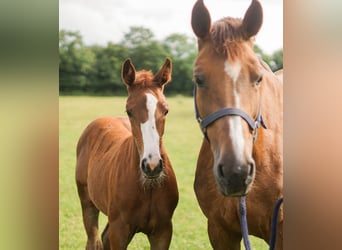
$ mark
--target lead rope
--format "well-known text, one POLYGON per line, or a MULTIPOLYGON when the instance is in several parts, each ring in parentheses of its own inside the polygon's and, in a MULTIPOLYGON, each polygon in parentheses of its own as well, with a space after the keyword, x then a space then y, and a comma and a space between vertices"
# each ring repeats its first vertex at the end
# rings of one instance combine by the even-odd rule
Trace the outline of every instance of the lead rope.
MULTIPOLYGON (((239 200, 239 201, 240 223, 242 231, 244 245, 246 250, 251 250, 251 247, 248 235, 247 214, 245 196, 241 196, 239 200)), ((283 198, 280 198, 277 202, 274 208, 272 216, 271 229, 271 235, 269 244, 270 248, 268 249, 272 250, 275 248, 276 236, 278 220, 278 218, 280 207, 283 201, 283 198)))
POLYGON ((270 250, 273 250, 275 248, 276 236, 277 236, 276 231, 277 233, 278 215, 280 210, 280 206, 283 202, 283 198, 280 198, 277 202, 274 208, 272 217, 271 234, 270 241, 269 246, 270 244, 270 250))
POLYGON ((242 229, 243 239, 244 245, 246 250, 251 250, 251 248, 248 235, 250 234, 248 234, 247 215, 247 211, 246 207, 245 196, 241 196, 239 200, 239 204, 240 220, 240 224, 242 229))

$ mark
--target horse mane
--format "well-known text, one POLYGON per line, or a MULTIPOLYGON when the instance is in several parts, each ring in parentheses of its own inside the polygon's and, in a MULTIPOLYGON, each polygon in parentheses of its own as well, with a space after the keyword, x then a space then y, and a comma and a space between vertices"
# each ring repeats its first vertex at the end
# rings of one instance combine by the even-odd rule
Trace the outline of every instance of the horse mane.
POLYGON ((242 23, 242 19, 240 18, 225 17, 215 22, 212 27, 211 32, 211 37, 215 47, 216 53, 228 55, 232 57, 237 57, 239 54, 238 43, 245 40, 244 35, 241 28, 242 23))
POLYGON ((154 76, 151 70, 142 70, 137 72, 136 73, 136 78, 134 84, 135 85, 143 87, 150 87, 155 85, 154 78, 154 76))

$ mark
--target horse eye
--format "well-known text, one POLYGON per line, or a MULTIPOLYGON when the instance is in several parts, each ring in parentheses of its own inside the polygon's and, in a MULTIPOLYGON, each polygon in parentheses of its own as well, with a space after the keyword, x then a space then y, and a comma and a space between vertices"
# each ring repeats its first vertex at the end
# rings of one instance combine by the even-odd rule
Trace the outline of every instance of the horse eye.
POLYGON ((258 86, 261 82, 263 79, 262 75, 256 80, 255 84, 258 86))
POLYGON ((193 79, 196 84, 200 87, 204 85, 205 81, 203 76, 201 75, 194 75, 193 79))
POLYGON ((164 116, 166 116, 168 114, 169 110, 167 110, 164 112, 164 116))
POLYGON ((126 110, 127 115, 130 117, 132 117, 132 111, 130 110, 126 110))

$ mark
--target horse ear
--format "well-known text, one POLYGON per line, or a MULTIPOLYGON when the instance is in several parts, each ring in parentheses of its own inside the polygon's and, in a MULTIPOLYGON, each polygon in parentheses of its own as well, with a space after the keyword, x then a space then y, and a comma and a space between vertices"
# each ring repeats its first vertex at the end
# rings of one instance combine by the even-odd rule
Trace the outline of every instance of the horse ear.
POLYGON ((248 39, 253 36, 257 34, 261 27, 263 20, 263 12, 262 7, 259 1, 257 0, 252 0, 252 2, 247 10, 243 19, 242 28, 243 31, 246 39, 248 39))
POLYGON ((203 2, 203 0, 197 0, 197 1, 194 6, 192 11, 192 15, 191 22, 192 28, 195 34, 198 38, 203 38, 209 33, 211 25, 211 19, 210 14, 203 2))
POLYGON ((136 71, 130 59, 126 59, 126 60, 123 64, 122 68, 121 75, 123 81, 127 86, 131 86, 134 83, 135 79, 135 75, 136 71))
POLYGON ((172 67, 172 62, 170 58, 166 58, 164 65, 161 68, 155 76, 154 79, 155 83, 156 81, 158 85, 162 86, 166 84, 171 81, 172 67))

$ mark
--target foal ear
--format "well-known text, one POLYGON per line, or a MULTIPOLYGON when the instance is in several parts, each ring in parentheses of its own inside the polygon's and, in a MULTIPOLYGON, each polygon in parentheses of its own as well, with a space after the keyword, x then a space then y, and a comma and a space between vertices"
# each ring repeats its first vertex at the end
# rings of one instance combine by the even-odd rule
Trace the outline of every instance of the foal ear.
POLYGON ((126 59, 122 66, 121 76, 124 83, 128 86, 130 86, 134 83, 135 79, 135 75, 136 71, 130 59, 126 59))
POLYGON ((197 0, 197 1, 194 6, 192 11, 192 15, 191 22, 192 28, 195 34, 198 38, 203 38, 209 33, 211 25, 211 19, 210 14, 203 2, 203 0, 197 0))
POLYGON ((259 1, 257 0, 252 0, 252 2, 247 10, 243 19, 242 28, 243 31, 246 39, 248 39, 253 36, 257 34, 261 27, 263 20, 263 12, 262 7, 259 1))
POLYGON ((167 58, 166 59, 164 64, 158 72, 154 77, 154 81, 160 86, 164 86, 162 85, 169 83, 171 79, 172 69, 172 63, 171 59, 167 58))

